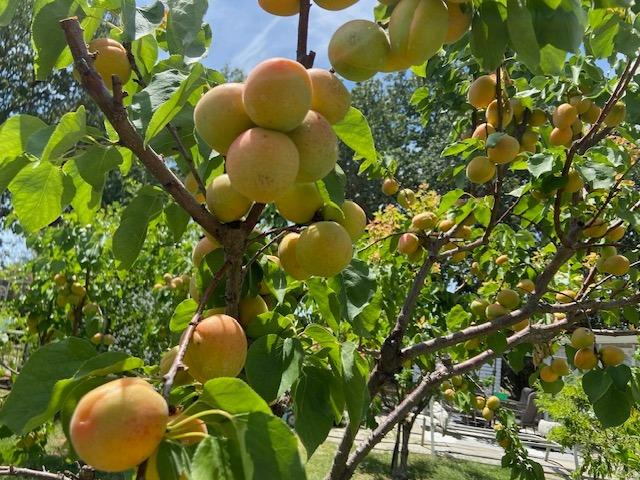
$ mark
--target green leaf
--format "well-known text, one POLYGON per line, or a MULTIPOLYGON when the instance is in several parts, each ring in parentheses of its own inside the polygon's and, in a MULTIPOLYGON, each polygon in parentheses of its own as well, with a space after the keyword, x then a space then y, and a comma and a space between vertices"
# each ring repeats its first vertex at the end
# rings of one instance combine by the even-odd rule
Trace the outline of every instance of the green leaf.
POLYGON ((69 112, 62 116, 50 137, 43 151, 42 156, 42 160, 52 160, 61 156, 76 144, 86 133, 86 114, 84 106, 81 105, 76 112, 69 112))
POLYGON ((600 396, 597 401, 592 402, 595 414, 605 428, 613 427, 621 425, 628 419, 631 413, 631 404, 626 396, 626 392, 613 387, 611 387, 600 396))
POLYGON ((502 62, 508 41, 508 33, 507 26, 505 21, 507 17, 504 5, 494 0, 484 0, 475 15, 472 22, 471 43, 471 49, 475 57, 479 58, 484 69, 489 70, 495 70, 502 62))
POLYGON ((355 152, 355 156, 363 158, 378 165, 378 157, 371 129, 364 115, 358 109, 351 107, 343 120, 333 126, 334 131, 341 141, 355 152))
POLYGON ((166 32, 168 48, 170 54, 181 54, 188 58, 188 62, 197 60, 206 54, 208 46, 206 29, 204 30, 202 25, 204 16, 207 10, 208 4, 207 0, 168 0, 167 5, 169 9, 166 32))
POLYGON ((190 476, 191 480, 235 480, 239 478, 244 478, 244 474, 240 475, 237 470, 241 470, 241 465, 234 464, 228 450, 233 448, 230 441, 224 437, 214 436, 208 436, 198 443, 198 446, 192 461, 190 476))
POLYGON ((196 64, 191 71, 188 77, 181 82, 179 87, 172 93, 168 99, 154 110, 150 121, 147 127, 145 135, 145 145, 153 138, 178 114, 181 109, 187 102, 191 94, 205 83, 204 67, 200 64, 196 64))
POLYGON ((176 308, 170 320, 170 330, 173 332, 181 332, 185 329, 192 319, 197 309, 198 304, 194 299, 189 298, 182 301, 176 308))
POLYGON ((31 162, 27 156, 18 156, 16 157, 8 157, 0 160, 0 192, 4 191, 10 183, 23 168, 31 162))
MULTIPOLYGON (((0 159, 12 159, 23 154, 27 151, 27 144, 29 139, 35 132, 44 128, 47 126, 43 121, 36 117, 30 115, 22 114, 13 116, 0 125, 0 145, 2 145, 0 152, 0 159)), ((2 184, 0 181, 0 190, 3 190, 2 184)))
POLYGON ((189 457, 183 445, 175 442, 163 440, 158 447, 156 451, 156 469, 159 475, 159 480, 179 480, 187 477, 189 465, 189 457))
POLYGON ((217 408, 228 412, 232 414, 239 414, 251 412, 255 412, 272 413, 266 402, 243 381, 237 378, 231 378, 223 377, 210 380, 205 383, 203 387, 203 391, 200 400, 213 408, 217 408))
POLYGON ((508 346, 507 339, 505 333, 499 331, 487 336, 487 344, 492 351, 499 355, 506 351, 508 346))
POLYGON ((33 18, 31 28, 32 35, 31 37, 35 52, 35 58, 34 63, 36 75, 36 80, 45 80, 55 66, 59 68, 65 67, 71 63, 72 58, 68 49, 63 30, 59 27, 58 22, 65 18, 73 16, 83 16, 81 7, 85 2, 73 0, 36 0, 33 9, 33 18))
POLYGON ((455 204, 457 200, 465 194, 464 190, 460 189, 456 189, 448 192, 442 197, 438 209, 438 214, 441 214, 445 212, 455 204))
POLYGON ((156 29, 162 22, 164 15, 165 8, 162 2, 158 1, 149 6, 136 7, 135 0, 123 0, 121 16, 123 27, 123 41, 131 41, 139 39, 146 35, 154 33, 156 29))
POLYGON ((149 186, 145 186, 140 189, 137 196, 131 201, 124 211, 119 225, 113 237, 112 248, 115 257, 120 263, 119 267, 123 269, 129 269, 138 256, 141 250, 145 240, 149 222, 158 216, 162 211, 164 199, 164 193, 160 188, 149 186))
POLYGON ((451 331, 455 331, 459 330, 467 325, 471 317, 471 314, 465 310, 462 306, 458 304, 453 307, 448 313, 446 318, 446 322, 447 328, 451 331))
POLYGON ((622 364, 614 367, 612 366, 606 367, 605 371, 607 375, 611 378, 615 387, 621 390, 624 390, 632 379, 632 372, 630 368, 626 365, 622 364))
POLYGON ((536 178, 538 178, 544 174, 552 171, 554 163, 554 157, 551 155, 543 153, 540 153, 533 155, 529 158, 527 163, 527 167, 530 173, 536 178))
POLYGON ((175 242, 180 241, 186 229, 191 218, 187 212, 175 202, 171 202, 164 210, 164 214, 167 225, 171 231, 175 242))
POLYGON ((268 403, 281 397, 298 378, 302 364, 304 354, 300 340, 293 338, 284 339, 273 334, 260 337, 252 343, 248 351, 245 369, 247 379, 252 388, 268 403))
POLYGON ((9 25, 14 16, 16 11, 19 4, 19 0, 0 0, 0 27, 3 27, 9 25))
POLYGON ((330 392, 331 372, 317 367, 305 367, 300 378, 295 385, 293 393, 293 404, 296 423, 296 431, 305 447, 308 457, 312 456, 317 447, 324 442, 333 424, 334 416, 330 403, 330 392))
POLYGON ((9 185, 16 214, 23 227, 30 232, 36 231, 46 226, 58 218, 66 206, 71 202, 75 190, 71 178, 64 174, 61 169, 47 161, 39 161, 27 166, 20 171, 9 185))
POLYGON ((138 129, 142 131, 146 128, 155 112, 164 104, 170 100, 172 96, 180 87, 187 76, 178 70, 174 69, 169 69, 155 74, 149 84, 142 90, 138 92, 133 96, 130 108, 130 115, 133 123, 138 129))
POLYGON ((557 48, 566 52, 578 52, 583 39, 586 17, 582 6, 580 0, 564 0, 561 8, 551 8, 537 4, 535 11, 534 24, 540 45, 544 45, 549 44, 557 48))
POLYGON ((343 387, 346 405, 352 430, 355 431, 364 415, 366 404, 368 397, 367 382, 369 370, 366 360, 360 354, 357 350, 355 344, 351 342, 346 342, 342 344, 341 353, 343 370, 342 374, 343 380, 343 387))
POLYGON ((594 14, 603 16, 594 28, 594 21, 589 21, 592 28, 592 33, 589 37, 589 44, 594 55, 600 58, 606 58, 612 55, 614 51, 615 44, 614 40, 619 30, 619 19, 611 13, 607 13, 601 9, 599 11, 591 12, 590 17, 594 14))
POLYGON ((343 305, 346 307, 347 320, 351 321, 367 307, 376 290, 376 286, 375 275, 366 262, 355 257, 350 264, 337 276, 330 280, 330 284, 340 283, 340 290, 346 301, 343 305))
POLYGON ((334 331, 338 331, 342 313, 342 307, 335 291, 327 286, 326 280, 318 278, 312 278, 307 281, 307 286, 309 294, 316 304, 318 312, 326 324, 334 331))
POLYGON ((304 331, 304 335, 310 338, 324 350, 329 358, 330 363, 336 372, 342 372, 340 344, 334 335, 327 329, 317 324, 309 324, 304 331))
POLYGON ((533 25, 532 15, 525 0, 507 0, 507 25, 510 37, 511 43, 520 60, 534 73, 539 72, 540 56, 540 48, 538 43, 533 25))
POLYGON ((560 75, 562 71, 567 56, 567 52, 547 43, 540 51, 540 66, 543 73, 549 75, 560 75))
POLYGON ((586 373, 582 378, 582 385, 585 392, 591 403, 594 404, 601 398, 602 398, 613 384, 613 379, 603 370, 595 369, 586 373))

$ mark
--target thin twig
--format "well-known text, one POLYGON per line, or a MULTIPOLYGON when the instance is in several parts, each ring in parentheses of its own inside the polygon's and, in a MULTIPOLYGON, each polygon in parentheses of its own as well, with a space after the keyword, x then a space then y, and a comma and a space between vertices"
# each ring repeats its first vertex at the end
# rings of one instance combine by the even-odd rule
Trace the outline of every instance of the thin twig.
POLYGON ((297 47, 297 61, 307 68, 312 68, 315 58, 315 52, 311 51, 307 52, 308 47, 307 45, 308 39, 309 15, 311 4, 310 0, 300 0, 300 8, 298 28, 297 47))
POLYGON ((56 480, 77 480, 78 476, 71 476, 67 474, 49 472, 45 470, 38 470, 13 466, 0 466, 0 476, 17 476, 56 480))

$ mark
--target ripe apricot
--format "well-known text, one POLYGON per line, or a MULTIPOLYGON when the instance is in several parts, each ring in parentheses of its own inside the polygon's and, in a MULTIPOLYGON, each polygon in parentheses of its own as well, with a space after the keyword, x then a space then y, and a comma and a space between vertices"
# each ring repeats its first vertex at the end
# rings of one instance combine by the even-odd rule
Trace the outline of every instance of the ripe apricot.
POLYGON ((578 368, 582 370, 590 370, 596 367, 598 360, 596 356, 591 347, 587 348, 580 349, 575 353, 574 360, 574 365, 578 368))
POLYGON ((441 221, 440 221, 438 225, 438 230, 442 232, 446 232, 452 229, 455 225, 455 220, 451 219, 445 219, 441 221))
POLYGON ((496 175, 496 167, 494 163, 489 160, 486 156, 475 156, 468 164, 466 168, 466 175, 470 182, 477 184, 484 184, 491 180, 496 175))
POLYGON ((307 223, 312 220, 316 212, 321 209, 324 203, 319 191, 315 183, 294 183, 287 191, 276 200, 275 205, 280 215, 287 220, 299 224, 307 223))
POLYGON ((305 68, 298 62, 283 58, 273 58, 264 61, 257 65, 249 74, 246 80, 243 96, 245 110, 253 122, 260 127, 287 132, 296 128, 303 120, 311 107, 312 93, 311 81, 305 68))
POLYGON ((322 115, 331 125, 340 122, 346 115, 349 110, 351 103, 351 94, 337 76, 327 70, 316 68, 311 68, 308 72, 312 87, 312 100, 311 109, 322 115))
POLYGON ((500 407, 501 403, 499 398, 495 396, 490 396, 486 401, 486 406, 489 408, 494 411, 498 409, 500 407))
POLYGON ((604 259, 600 267, 600 271, 604 273, 620 276, 625 275, 629 270, 630 266, 630 262, 628 258, 623 255, 616 254, 604 259))
POLYGON ((477 410, 481 410, 485 407, 486 401, 486 399, 482 396, 476 396, 474 399, 474 405, 477 410))
POLYGON ((314 2, 320 7, 324 9, 329 10, 335 11, 344 9, 356 3, 359 0, 314 0, 314 2))
POLYGON ((446 389, 443 394, 446 401, 452 402, 455 397, 455 390, 451 388, 447 389, 446 389))
POLYGON ((546 365, 541 368, 539 373, 540 377, 541 380, 548 383, 552 383, 558 380, 560 376, 548 365, 546 365))
POLYGON ((234 189, 227 174, 222 174, 211 181, 207 188, 206 201, 209 208, 220 221, 224 223, 239 220, 248 212, 253 202, 249 199, 234 189))
POLYGON ((530 319, 525 319, 511 326, 510 328, 514 331, 518 332, 523 330, 528 327, 529 327, 530 323, 530 319))
POLYGON ((576 349, 591 348, 595 342, 595 337, 594 333, 590 329, 583 327, 579 327, 572 333, 570 341, 571 345, 576 349))
POLYGON ((625 356, 624 351, 618 347, 610 345, 600 347, 599 353, 603 363, 606 366, 616 366, 621 364, 624 362, 625 356))
POLYGON ((488 320, 493 320, 500 317, 508 314, 509 310, 502 305, 498 303, 492 303, 487 306, 485 311, 485 315, 488 320))
POLYGON ((437 221, 437 217, 435 213, 431 212, 425 212, 415 215, 412 219, 412 227, 418 230, 431 230, 435 225, 437 221))
POLYGON ((488 407, 484 407, 482 411, 482 416, 486 421, 490 421, 493 419, 494 415, 494 413, 492 409, 491 409, 487 406, 488 407))
POLYGON ((299 13, 300 5, 299 0, 258 0, 260 7, 267 12, 273 15, 282 16, 291 16, 295 15, 299 13))
POLYGON ((516 287, 527 292, 528 293, 534 293, 535 289, 535 285, 533 281, 529 279, 521 279, 516 286, 516 287))
POLYGON ((501 265, 508 263, 509 259, 508 255, 501 255, 497 257, 495 261, 495 264, 500 266, 501 265))
POLYGON ((448 30, 449 16, 446 5, 442 0, 401 0, 391 14, 388 30, 390 46, 390 60, 396 65, 395 69, 407 68, 412 65, 421 65, 435 54, 442 46, 448 30))
POLYGON ((228 83, 216 86, 204 94, 197 103, 194 110, 194 122, 196 131, 211 148, 222 154, 226 154, 233 141, 243 132, 255 126, 245 111, 243 100, 244 85, 237 83, 228 83))
POLYGON ((328 47, 328 54, 330 62, 336 72, 347 79, 357 82, 369 79, 383 68, 389 56, 390 47, 385 33, 376 23, 365 20, 353 20, 344 24, 333 34, 328 47))
POLYGON ((554 146, 566 146, 571 143, 573 136, 573 132, 570 127, 564 128, 559 128, 555 127, 549 134, 549 143, 554 146))
POLYGON ((488 147, 487 152, 488 158, 493 162, 497 164, 505 164, 514 160, 518 154, 520 149, 519 141, 513 137, 507 134, 504 134, 498 139, 493 147, 488 147))
POLYGON ((214 239, 208 236, 206 236, 200 239, 194 248, 192 254, 192 262, 197 269, 206 255, 222 246, 214 239))
POLYGON ((568 375, 570 371, 569 366, 566 360, 562 358, 557 358, 552 361, 550 366, 554 373, 555 373, 559 376, 563 376, 568 375))
POLYGON ((356 203, 350 200, 346 200, 341 207, 345 218, 339 222, 345 229, 347 231, 353 242, 357 241, 364 233, 366 228, 367 220, 364 210, 356 203))
POLYGON ((520 298, 519 294, 515 291, 510 289, 503 289, 496 295, 496 301, 507 309, 512 310, 516 308, 520 305, 520 298))
POLYGON ((578 112, 575 107, 568 103, 565 103, 560 105, 554 110, 553 115, 553 125, 557 128, 562 129, 569 128, 574 122, 578 117, 578 112))
POLYGON ((268 306, 262 297, 258 295, 254 297, 246 297, 240 300, 239 305, 239 323, 245 328, 260 314, 268 312, 268 306))
POLYGON ((131 66, 129 62, 125 48, 117 41, 110 38, 98 38, 91 41, 88 46, 89 52, 97 54, 93 61, 93 66, 100 75, 109 91, 113 89, 112 76, 117 74, 123 85, 127 83, 131 74, 131 66))
POLYGON ((563 190, 567 193, 574 193, 580 191, 584 187, 584 183, 579 173, 576 170, 572 169, 568 172, 567 178, 567 182, 563 190))
POLYGON ((338 140, 329 122, 320 114, 314 111, 309 111, 301 124, 288 135, 296 147, 299 154, 299 166, 295 182, 314 182, 324 177, 334 169, 338 156, 338 140))
POLYGON ((626 232, 625 227, 621 226, 623 225, 619 225, 613 228, 612 228, 607 232, 605 237, 607 241, 612 242, 616 242, 622 239, 624 236, 626 232))
POLYGON ((381 190, 382 190, 383 194, 387 195, 389 196, 394 195, 398 192, 399 188, 399 184, 398 183, 395 179, 391 178, 386 178, 383 182, 381 190))
POLYGON ((278 257, 282 267, 287 274, 297 280, 307 280, 311 275, 301 267, 298 261, 296 252, 300 234, 292 232, 286 235, 281 241, 278 248, 278 257))
POLYGON ((411 233, 406 233, 401 235, 398 242, 397 250, 401 253, 408 255, 413 253, 418 250, 420 244, 419 239, 415 234, 411 233))
POLYGON ((241 194, 253 201, 263 203, 274 201, 288 189, 295 181, 299 166, 299 155, 295 143, 286 135, 276 131, 255 127, 242 133, 233 143, 229 149, 226 159, 227 171, 232 187, 241 194))
POLYGON ((121 378, 102 385, 92 390, 81 398, 76 407, 69 426, 70 438, 75 451, 82 460, 96 469, 107 472, 121 472, 133 468, 149 457, 154 452, 164 435, 168 418, 168 408, 164 399, 153 388, 151 384, 139 378, 121 378))
POLYGON ((242 327, 234 318, 224 314, 215 314, 204 319, 198 323, 186 351, 184 362, 193 378, 202 383, 217 377, 236 377, 244 367, 247 353, 247 341, 242 327))
POLYGON ((490 75, 483 75, 474 80, 470 86, 468 92, 468 102, 476 108, 479 109, 484 109, 496 98, 496 80, 494 76, 490 75))
POLYGON ((502 120, 500 124, 500 117, 498 111, 498 100, 493 100, 487 107, 485 114, 486 120, 489 123, 493 125, 500 125, 502 129, 510 124, 513 119, 513 111, 509 102, 503 102, 502 107, 502 120))
POLYGON ((608 225, 601 219, 599 218, 593 221, 589 227, 584 228, 582 232, 585 237, 592 238, 598 238, 604 236, 608 230, 608 225))
POLYGON ((592 101, 579 95, 571 97, 569 103, 576 108, 579 115, 586 113, 592 105, 592 101))
POLYGON ((461 4, 449 1, 446 2, 448 13, 448 21, 447 30, 444 41, 444 44, 452 44, 458 40, 469 30, 471 23, 473 11, 470 4, 461 4))
POLYGON ((298 262, 301 268, 312 275, 324 277, 332 277, 341 271, 350 263, 353 249, 351 239, 347 231, 339 223, 328 221, 321 221, 310 225, 301 233, 296 246, 296 254, 298 262))
POLYGON ((604 120, 605 125, 609 127, 616 127, 621 124, 624 120, 626 115, 626 105, 622 102, 618 101, 611 109, 606 116, 604 120))
POLYGON ((537 144, 539 139, 539 135, 538 133, 533 131, 533 130, 528 129, 523 133, 521 141, 521 144, 527 146, 533 146, 537 144))
POLYGON ((476 138, 486 140, 488 136, 496 131, 494 126, 488 123, 480 123, 476 128, 472 134, 472 138, 476 138))

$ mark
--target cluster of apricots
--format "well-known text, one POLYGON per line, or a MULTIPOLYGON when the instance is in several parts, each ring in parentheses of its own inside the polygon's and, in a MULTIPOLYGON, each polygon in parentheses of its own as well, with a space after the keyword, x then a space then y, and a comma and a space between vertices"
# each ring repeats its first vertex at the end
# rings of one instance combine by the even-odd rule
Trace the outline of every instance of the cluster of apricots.
POLYGON ((401 71, 424 63, 441 49, 443 45, 456 42, 468 31, 472 20, 473 8, 471 2, 455 0, 381 0, 382 3, 393 9, 385 29, 373 21, 359 19, 350 21, 341 26, 334 34, 329 45, 329 59, 335 71, 345 78, 354 81, 364 81, 379 72, 388 72, 401 71))
MULTIPOLYGON (((213 179, 206 188, 206 204, 221 222, 230 222, 242 219, 254 203, 273 203, 282 218, 296 224, 310 224, 299 233, 292 233, 283 239, 279 251, 281 267, 295 279, 305 279, 314 276, 330 277, 340 272, 351 262, 352 243, 363 234, 366 224, 366 213, 354 202, 346 201, 338 208, 326 205, 316 183, 334 170, 338 156, 338 139, 331 126, 344 118, 350 107, 350 93, 335 75, 323 69, 306 69, 297 62, 282 58, 274 58, 261 63, 252 70, 244 83, 228 83, 211 88, 198 102, 194 111, 195 129, 210 147, 226 156, 226 173, 213 179)), ((216 242, 209 238, 210 249, 216 242)))
POLYGON ((158 446, 164 437, 181 441, 185 445, 192 445, 199 442, 207 433, 207 426, 198 416, 186 417, 180 412, 170 416, 167 404, 161 395, 156 392, 151 384, 140 378, 130 377, 110 381, 94 389, 82 397, 76 406, 69 425, 70 439, 75 451, 83 461, 98 470, 106 472, 122 472, 133 468, 148 459, 145 475, 146 479, 155 480, 160 478, 156 459, 158 446))
MULTIPOLYGON (((473 405, 476 410, 480 411, 484 419, 490 422, 494 417, 496 411, 500 408, 501 404, 500 399, 496 396, 492 395, 487 398, 483 395, 477 394, 473 399, 473 405)), ((441 388, 445 400, 449 402, 453 401, 457 392, 459 391, 464 392, 469 390, 469 383, 461 376, 457 375, 442 383, 441 388)))
MULTIPOLYGON (((467 100, 474 108, 484 111, 485 122, 476 126, 471 136, 486 141, 486 155, 475 156, 467 165, 466 172, 468 180, 475 184, 483 184, 492 180, 496 175, 497 165, 507 164, 515 160, 521 152, 535 153, 541 139, 539 128, 548 123, 548 114, 541 109, 528 110, 517 97, 508 100, 503 88, 497 88, 496 76, 493 74, 477 77, 469 87, 467 100), (503 92, 501 100, 497 98, 497 90, 503 92), (505 132, 510 126, 513 136, 505 132)), ((548 145, 569 147, 573 141, 583 135, 584 123, 594 124, 603 112, 592 100, 577 93, 569 98, 569 102, 561 104, 554 109, 551 116, 553 128, 547 138, 548 145)), ((622 102, 617 102, 602 121, 606 127, 614 128, 623 122, 626 114, 626 105, 622 102)), ((572 168, 567 175, 567 182, 563 189, 565 193, 575 193, 583 189, 584 183, 578 171, 572 168)))

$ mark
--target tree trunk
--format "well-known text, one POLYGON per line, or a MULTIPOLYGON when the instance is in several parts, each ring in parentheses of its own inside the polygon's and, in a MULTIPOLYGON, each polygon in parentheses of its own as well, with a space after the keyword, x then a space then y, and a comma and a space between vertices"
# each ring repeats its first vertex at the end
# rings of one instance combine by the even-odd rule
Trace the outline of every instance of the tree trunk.
POLYGON ((399 454, 401 439, 401 423, 398 423, 396 431, 396 437, 391 461, 390 470, 393 473, 396 469, 398 465, 399 454))

